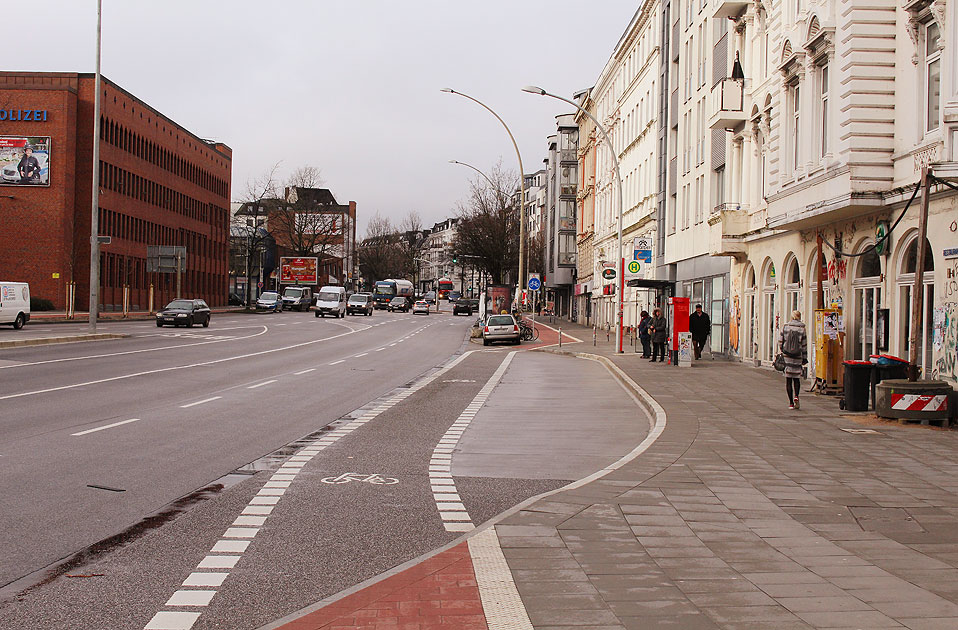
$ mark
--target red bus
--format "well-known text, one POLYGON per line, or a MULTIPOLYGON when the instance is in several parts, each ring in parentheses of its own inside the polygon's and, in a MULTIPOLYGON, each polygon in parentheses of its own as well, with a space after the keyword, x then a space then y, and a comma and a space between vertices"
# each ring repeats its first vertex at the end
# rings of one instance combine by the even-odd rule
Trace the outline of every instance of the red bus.
POLYGON ((448 299, 449 292, 454 290, 454 286, 452 281, 447 278, 440 278, 438 282, 438 292, 437 299, 448 299))

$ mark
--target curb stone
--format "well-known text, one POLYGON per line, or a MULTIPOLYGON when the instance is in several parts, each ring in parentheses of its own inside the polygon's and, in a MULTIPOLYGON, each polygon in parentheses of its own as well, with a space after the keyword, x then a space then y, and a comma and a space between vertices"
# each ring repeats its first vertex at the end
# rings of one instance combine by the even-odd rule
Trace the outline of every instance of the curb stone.
POLYGON ((101 334, 95 334, 26 339, 20 340, 0 341, 0 349, 44 345, 79 342, 128 338, 131 335, 112 333, 103 333, 101 334))

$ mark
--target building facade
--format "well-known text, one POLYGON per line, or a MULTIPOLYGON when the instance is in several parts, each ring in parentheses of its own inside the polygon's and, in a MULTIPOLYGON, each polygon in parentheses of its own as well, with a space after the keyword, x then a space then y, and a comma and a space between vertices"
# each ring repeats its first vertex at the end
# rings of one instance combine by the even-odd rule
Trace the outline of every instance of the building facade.
MULTIPOLYGON (((129 306, 134 310, 147 309, 151 284, 155 290, 155 304, 161 304, 175 296, 175 275, 147 273, 147 246, 186 246, 186 269, 182 279, 182 295, 206 299, 213 306, 227 304, 231 149, 226 145, 202 139, 105 78, 102 83, 99 148, 99 234, 113 239, 100 247, 100 297, 102 310, 121 310, 123 287, 129 288, 129 306)), ((32 296, 50 300, 57 309, 65 309, 68 283, 75 283, 76 309, 87 310, 89 292, 95 78, 93 74, 1 72, 0 77, 0 154, 5 159, 0 184, 0 211, 6 228, 0 236, 0 277, 30 282, 32 296), (29 146, 43 167, 39 179, 29 182, 21 181, 16 166, 29 146)))
POLYGON ((731 57, 714 89, 732 89, 732 100, 714 100, 711 127, 726 134, 729 162, 727 185, 720 186, 709 220, 712 252, 732 260, 731 350, 744 359, 765 363, 773 359, 778 331, 793 309, 813 320, 820 274, 825 305, 841 309, 845 358, 866 358, 881 351, 908 357, 918 246, 927 248, 918 361, 926 375, 956 382, 958 306, 958 194, 942 184, 931 189, 926 243, 916 242, 920 199, 909 204, 923 167, 931 163, 934 173, 955 176, 958 154, 958 66, 955 62, 958 20, 954 3, 918 1, 901 4, 892 1, 864 4, 849 1, 827 0, 818 2, 762 3, 720 3, 713 8, 715 20, 728 25, 728 51, 739 55, 743 76, 733 78, 731 57), (819 267, 817 237, 823 238, 825 264, 819 267))
POLYGON ((573 317, 573 293, 577 263, 576 234, 576 211, 579 176, 578 148, 579 128, 572 114, 556 116, 557 133, 548 138, 548 151, 546 161, 546 192, 543 237, 543 258, 544 268, 543 283, 546 301, 551 303, 556 316, 573 317))

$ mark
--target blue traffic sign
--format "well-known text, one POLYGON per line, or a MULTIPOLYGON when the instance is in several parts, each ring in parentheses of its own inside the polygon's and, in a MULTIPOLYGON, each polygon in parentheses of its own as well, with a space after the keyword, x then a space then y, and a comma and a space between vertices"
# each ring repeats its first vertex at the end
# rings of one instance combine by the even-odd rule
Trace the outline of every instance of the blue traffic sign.
POLYGON ((534 291, 538 291, 541 286, 541 282, 539 278, 532 277, 528 281, 528 289, 534 291))

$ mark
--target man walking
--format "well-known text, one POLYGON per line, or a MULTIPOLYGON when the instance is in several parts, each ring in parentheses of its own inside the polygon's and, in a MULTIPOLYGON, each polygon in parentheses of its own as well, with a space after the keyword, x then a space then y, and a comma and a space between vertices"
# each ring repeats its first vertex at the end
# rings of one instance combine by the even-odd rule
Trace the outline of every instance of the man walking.
POLYGON ((701 304, 697 304, 694 311, 690 316, 690 331, 692 338, 694 350, 694 358, 697 360, 701 359, 701 355, 711 331, 711 322, 709 316, 704 312, 701 304))

